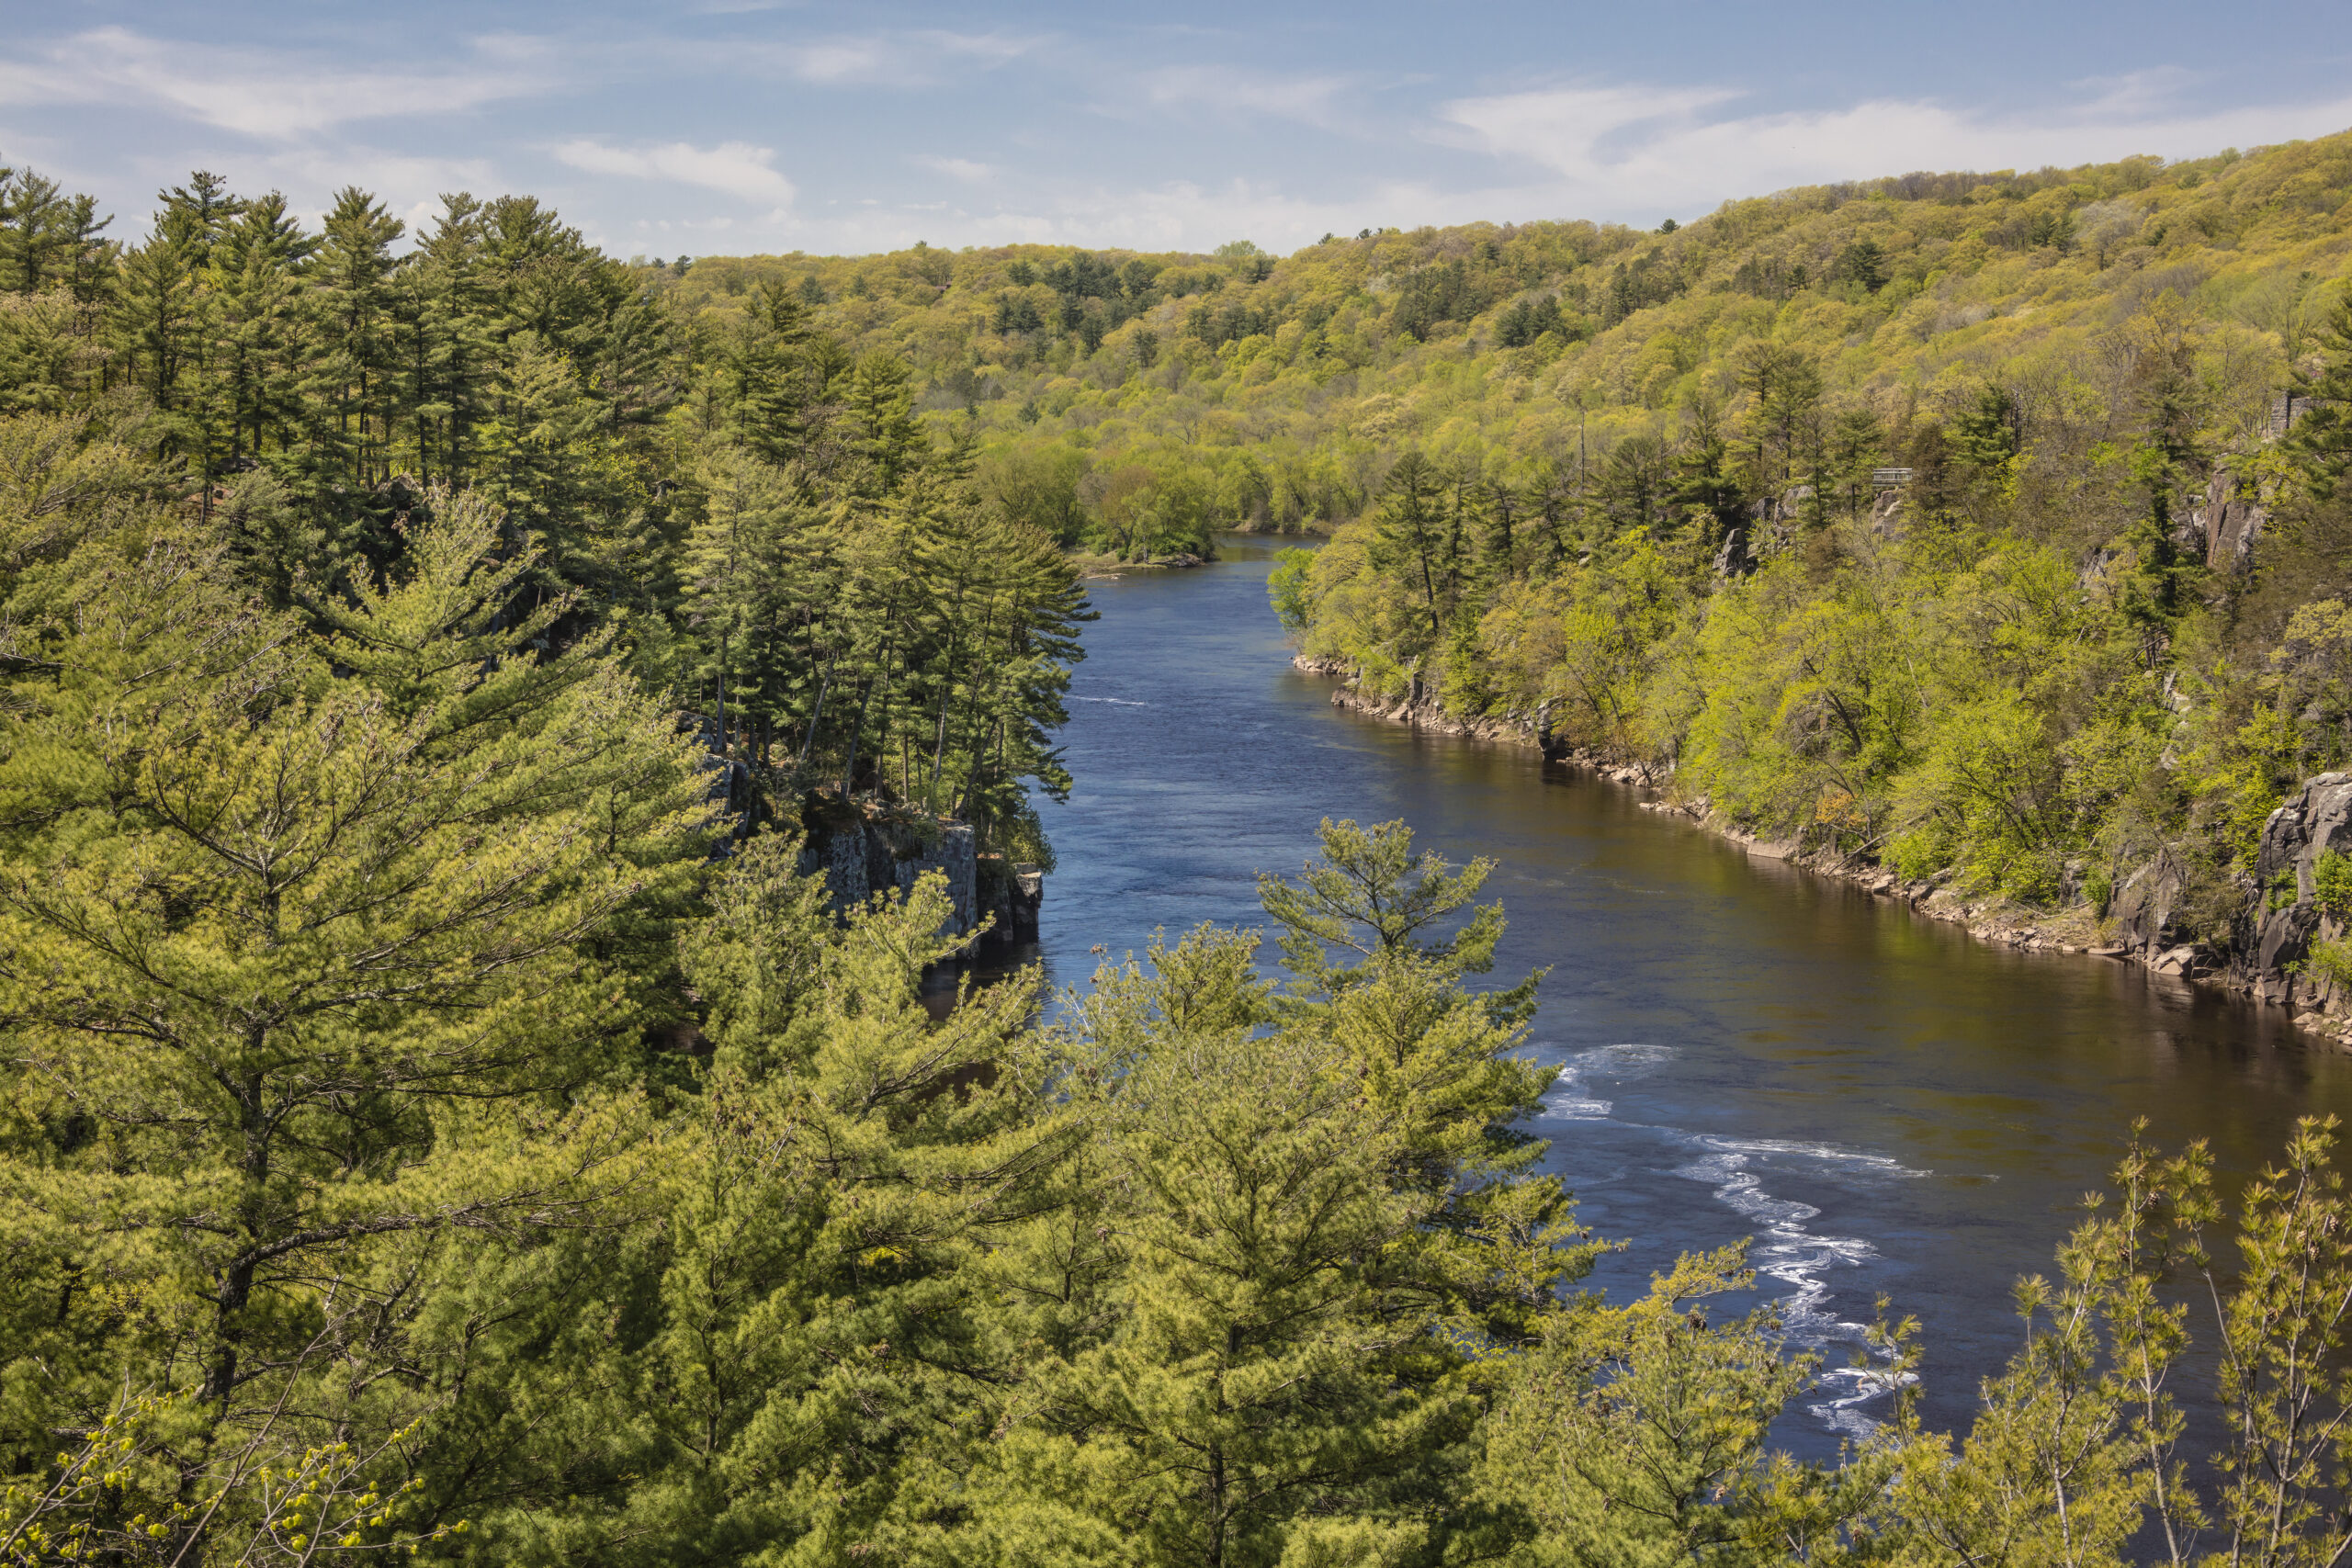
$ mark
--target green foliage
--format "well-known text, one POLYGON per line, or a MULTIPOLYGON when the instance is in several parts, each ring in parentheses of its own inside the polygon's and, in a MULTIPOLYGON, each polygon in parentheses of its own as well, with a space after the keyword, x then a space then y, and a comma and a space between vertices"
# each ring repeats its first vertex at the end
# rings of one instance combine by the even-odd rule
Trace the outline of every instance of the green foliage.
MULTIPOLYGON (((99 242, 91 214, 33 175, 15 176, 17 205, 0 204, 0 245, 28 257, 11 274, 25 309, 0 314, 0 406, 25 412, 4 436, 22 485, 62 486, 63 510, 28 491, 24 503, 51 529, 102 501, 182 499, 269 609, 327 623, 408 557, 417 522, 462 496, 494 510, 504 571, 484 601, 493 620, 524 595, 535 649, 611 634, 639 683, 699 717, 710 740, 757 769, 763 812, 789 818, 812 784, 972 820, 987 851, 1035 850, 1027 789, 1067 787, 1050 740, 1084 600, 1053 546, 1095 528, 1067 454, 982 467, 971 436, 926 420, 905 357, 823 331, 801 289, 766 278, 724 320, 693 321, 534 200, 455 196, 404 254, 405 226, 364 191, 343 190, 318 233, 306 232, 275 196, 248 201, 202 173, 165 194, 153 233, 128 249, 99 242)), ((1138 529, 1148 549, 1204 545, 1201 502, 1179 502, 1188 477, 1171 473, 1138 529)))
MULTIPOLYGON (((1069 787, 1052 739, 1086 610, 1066 543, 1142 560, 1204 547, 1221 524, 1345 525, 1277 564, 1269 593, 1308 652, 1462 712, 1541 712, 1557 739, 1645 760, 1747 822, 2029 901, 2095 900, 2160 845, 2222 887, 2283 792, 2348 744, 2339 445, 2319 412, 2278 443, 2269 401, 2291 371, 2328 406, 2352 346, 2314 329, 2347 179, 2343 138, 2211 164, 1892 181, 1741 204, 1656 234, 1547 223, 1162 259, 1056 249, 622 266, 529 199, 453 197, 418 244, 365 192, 343 192, 319 234, 199 174, 131 245, 37 175, 0 185, 0 1555, 12 1562, 305 1562, 371 1553, 495 1562, 1367 1564, 2339 1562, 2347 1549, 2343 1316, 2352 1269, 2332 1124, 2306 1123, 2224 1225, 2209 1159, 2132 1146, 2050 1277, 2019 1284, 2022 1345, 1965 1434, 1921 1428, 1911 1326, 1883 1325, 1864 1359, 1894 1416, 1835 1464, 1772 1453, 1770 1429, 1815 1373, 1765 1309, 1711 1322, 1708 1303, 1753 1286, 1739 1247, 1684 1260, 1615 1304, 1577 1287, 1599 1254, 1524 1127, 1550 1077, 1526 1057, 1537 976, 1484 990, 1505 926, 1483 861, 1453 866, 1397 824, 1327 823, 1302 874, 1261 884, 1283 974, 1261 974, 1259 933, 1204 928, 1101 972, 1048 1021, 1035 970, 926 1006, 925 977, 960 944, 937 877, 842 912, 772 825, 714 845, 709 745, 752 769, 761 815, 963 817, 998 863, 1051 860, 1029 791, 1069 787), (2224 470, 2273 514, 2249 579, 2184 531, 2224 470), (2220 1345, 2218 1448, 2192 1455, 2173 1374, 2200 1332, 2220 1345)), ((2315 896, 2340 920, 2352 874, 2324 856, 2315 896)))
POLYGON ((1269 596, 1277 616, 1287 631, 1303 632, 1312 620, 1311 577, 1313 552, 1291 547, 1277 553, 1276 563, 1268 579, 1269 596))
MULTIPOLYGON (((1681 1260, 1640 1299, 1613 1310, 1588 1299, 1546 1318, 1543 1341, 1513 1366, 1489 1420, 1476 1480, 1481 1495, 1527 1518, 1534 1535, 1524 1561, 1545 1564, 1610 1565, 1772 1560, 1781 1496, 1765 1479, 1766 1429, 1791 1398, 1813 1381, 1814 1362, 1784 1355, 1777 1319, 1768 1308, 1719 1326, 1707 1323, 1707 1300, 1753 1283, 1737 1248, 1681 1260)), ((1866 1506, 1866 1482, 1844 1506, 1849 1517, 1866 1506)))
POLYGON ((2352 913, 2352 858, 2332 850, 2321 853, 2313 863, 2313 902, 2328 916, 2341 920, 2352 913))
MULTIPOLYGON (((1547 378, 1576 414, 1562 425, 1534 401, 1511 413, 1509 448, 1466 435, 1492 416, 1415 423, 1372 508, 1341 525, 1287 602, 1302 649, 1389 697, 1408 688, 1453 712, 1539 715, 1552 741, 1635 762, 1758 832, 2037 907, 2093 902, 2166 842, 2220 883, 2250 863, 2264 818, 2305 776, 2345 762, 2348 720, 2339 576, 2347 536, 2331 495, 2332 388, 2352 352, 2270 299, 2312 295, 2306 255, 2340 265, 2340 220, 2314 206, 2265 206, 2273 175, 2352 182, 2352 142, 2341 138, 2247 159, 2236 196, 2155 180, 2144 165, 2077 172, 2070 186, 1826 192, 1813 217, 1736 206, 1673 235, 1716 282, 1645 309, 1627 263, 1615 324, 1547 378), (2154 231, 2120 221, 2185 193, 2260 207, 2223 287, 2120 289, 2115 255, 2154 231), (1991 325, 2027 252, 2064 256, 2064 322, 2043 294, 2031 327, 1991 325), (2249 567, 2222 536, 2252 511, 2261 530, 2249 567), (2120 367, 2103 388, 2080 377, 2083 353, 2120 367), (1805 232, 1804 264, 1759 256, 1805 232), (1982 228, 1987 210, 2015 200, 2014 227, 1982 228), (1786 308, 1743 310, 1742 296, 1762 293, 1786 308), (2282 443, 2278 409, 2306 408, 2282 443)), ((1483 381, 1423 368, 1410 407, 1486 396, 1536 369, 1498 360, 1483 381)), ((2211 933, 2227 917, 2210 897, 2194 916, 2211 933)))

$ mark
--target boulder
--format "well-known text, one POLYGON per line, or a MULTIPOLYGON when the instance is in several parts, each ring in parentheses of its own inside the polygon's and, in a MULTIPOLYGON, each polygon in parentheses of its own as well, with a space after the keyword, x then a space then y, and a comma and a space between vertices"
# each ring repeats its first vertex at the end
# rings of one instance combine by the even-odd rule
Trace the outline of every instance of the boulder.
POLYGON ((1755 564, 1749 547, 1747 529, 1735 526, 1726 530, 1713 561, 1713 570, 1718 578, 1742 575, 1753 570, 1755 564))

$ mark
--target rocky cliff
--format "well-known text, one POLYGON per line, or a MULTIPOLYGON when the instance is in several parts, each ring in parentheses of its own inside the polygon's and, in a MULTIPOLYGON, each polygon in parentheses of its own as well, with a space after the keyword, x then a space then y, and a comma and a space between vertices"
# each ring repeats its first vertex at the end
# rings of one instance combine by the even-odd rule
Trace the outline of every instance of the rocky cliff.
POLYGON ((2348 1010, 2342 988, 2315 973, 2311 962, 2315 942, 2340 941, 2346 934, 2344 916, 2323 900, 2318 872, 2322 856, 2352 852, 2352 773, 2332 773, 2317 775, 2266 820, 2255 875, 2256 885, 2233 957, 2233 971, 2259 998, 2335 1018, 2348 1010))
POLYGON ((2345 938, 2346 922, 2325 898, 2319 869, 2324 856, 2352 854, 2352 773, 2332 773, 2315 776, 2265 820, 2254 876, 2225 939, 2194 942, 2179 919, 2191 882, 2189 870, 2171 851, 2161 852, 2119 887, 2109 911, 2119 955, 2142 962, 2159 971, 2224 984, 2264 1002, 2291 1009, 2306 1026, 2342 1039, 2352 1032, 2352 999, 2312 964, 2314 946, 2345 938))
POLYGON ((2242 573, 2251 570, 2256 547, 2269 517, 2257 491, 2225 468, 2213 473, 2200 504, 2191 509, 2184 521, 2181 543, 2199 552, 2210 569, 2222 573, 2242 573))
POLYGON ((944 875, 954 907, 949 931, 959 937, 969 932, 978 920, 978 859, 972 828, 959 824, 873 818, 844 809, 822 817, 811 812, 800 861, 801 871, 824 874, 837 912, 863 905, 876 891, 908 891, 924 873, 935 870, 944 875))
MULTIPOLYGON (((971 935, 984 918, 994 918, 989 935, 1006 940, 1035 939, 1042 899, 1043 875, 1035 867, 1006 867, 998 857, 978 855, 973 828, 894 808, 879 808, 812 792, 799 808, 804 842, 797 864, 803 874, 822 873, 837 915, 864 903, 876 891, 907 891, 929 870, 944 875, 953 905, 948 931, 957 938, 971 935)), ((722 753, 714 719, 685 712, 676 718, 681 731, 696 735, 703 750, 695 763, 705 778, 704 796, 719 837, 713 856, 728 855, 760 822, 776 819, 747 765, 722 753)))
POLYGON ((836 803, 830 812, 809 812, 799 865, 803 872, 823 874, 836 911, 845 912, 880 891, 907 891, 928 871, 944 874, 953 905, 948 931, 959 937, 974 934, 983 918, 993 918, 990 935, 1013 940, 1035 937, 1042 895, 1042 874, 1029 867, 1006 868, 995 857, 978 855, 972 827, 914 817, 871 817, 836 803))

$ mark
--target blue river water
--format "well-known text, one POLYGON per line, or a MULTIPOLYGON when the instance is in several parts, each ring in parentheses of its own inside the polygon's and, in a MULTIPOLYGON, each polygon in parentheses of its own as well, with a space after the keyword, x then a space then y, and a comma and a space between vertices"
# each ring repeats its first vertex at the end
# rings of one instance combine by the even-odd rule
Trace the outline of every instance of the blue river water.
POLYGON ((2298 1114, 2352 1111, 2352 1060, 2295 1036, 2273 1013, 2099 958, 2002 951, 1841 884, 1747 854, 1673 816, 1640 810, 1638 792, 1543 761, 1532 750, 1431 737, 1333 708, 1328 682, 1295 671, 1263 591, 1274 545, 1239 537, 1209 567, 1099 581, 1064 739, 1077 785, 1068 804, 1043 808, 1057 853, 1035 951, 1057 987, 1084 984, 1099 944, 1115 957, 1200 922, 1257 924, 1256 874, 1294 871, 1311 854, 1318 818, 1402 819, 1453 860, 1491 855, 1510 921, 1496 978, 1551 965, 1529 1049, 1559 1070, 1539 1127, 1587 1224, 1629 1245, 1605 1259, 1590 1285, 1622 1298, 1681 1253, 1751 1236, 1761 1296, 1779 1303, 1793 1344, 1820 1351, 1829 1370, 1777 1434, 1800 1451, 1827 1452, 1885 1409, 1846 1368, 1879 1293, 1922 1324, 1924 1410, 1932 1425, 1964 1427, 1982 1377, 1999 1367, 2019 1340, 2008 1291, 2018 1274, 2052 1269, 2052 1252, 2109 1169, 2135 1116, 2165 1145, 2209 1138, 2224 1178, 2241 1178, 2274 1156, 2298 1114))

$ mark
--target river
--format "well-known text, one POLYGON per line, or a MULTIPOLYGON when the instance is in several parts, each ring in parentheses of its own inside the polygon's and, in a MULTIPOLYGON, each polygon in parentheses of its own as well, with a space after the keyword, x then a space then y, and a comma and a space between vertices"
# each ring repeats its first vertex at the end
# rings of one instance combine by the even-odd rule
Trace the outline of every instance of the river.
POLYGON ((1101 943, 1114 957, 1202 921, 1258 924, 1255 874, 1295 870, 1311 852, 1318 818, 1405 818, 1424 845, 1500 863, 1489 887, 1510 917, 1495 978, 1551 965, 1529 1049, 1560 1071, 1539 1129, 1587 1224, 1628 1247, 1605 1259, 1590 1284, 1622 1299, 1678 1254, 1752 1235, 1763 1295, 1781 1303, 1794 1342, 1821 1350, 1833 1370, 1778 1433, 1799 1451, 1826 1452, 1880 1411, 1841 1371, 1881 1292, 1923 1325, 1925 1414, 1933 1426, 1964 1427, 1979 1382, 2018 1342, 2008 1291, 2018 1274, 2052 1269, 2052 1250, 2103 1181, 2135 1116, 2166 1146, 2207 1137, 2226 1179, 2272 1159, 2298 1114, 2352 1111, 2352 1060, 2297 1037, 2272 1013, 2102 958, 2002 951, 1829 879, 1748 855, 1674 816, 1640 810, 1639 793, 1541 760, 1532 750, 1427 736, 1331 707, 1329 682, 1295 671, 1263 590, 1275 546, 1239 536, 1212 566, 1099 581, 1064 740, 1077 785, 1068 805, 1043 808, 1060 866, 1048 881, 1037 952, 1057 987, 1083 984, 1101 943))

